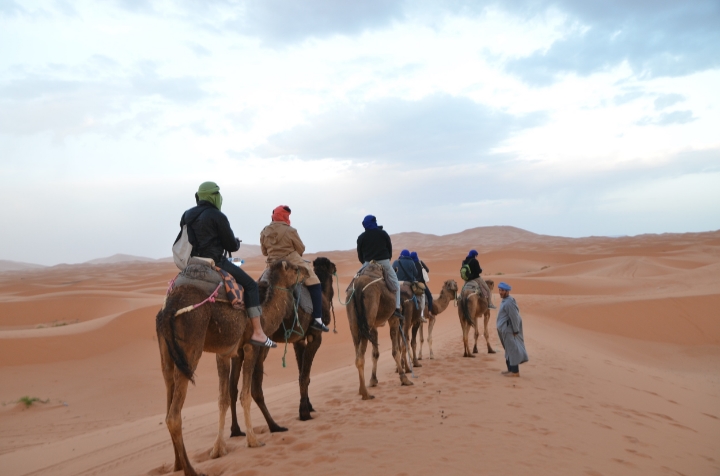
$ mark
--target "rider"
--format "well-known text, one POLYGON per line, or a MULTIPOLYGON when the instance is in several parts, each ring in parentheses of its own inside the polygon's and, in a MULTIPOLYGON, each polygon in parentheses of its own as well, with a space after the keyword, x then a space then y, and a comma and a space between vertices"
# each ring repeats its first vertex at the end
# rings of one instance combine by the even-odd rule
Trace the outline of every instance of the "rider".
POLYGON ((488 307, 491 309, 496 309, 496 306, 492 302, 492 294, 486 282, 481 277, 482 269, 477 259, 478 252, 472 248, 469 252, 467 257, 463 260, 462 265, 468 264, 471 272, 468 278, 468 282, 473 280, 478 283, 483 291, 483 294, 486 298, 488 302, 488 307))
POLYGON ((429 311, 430 313, 432 309, 433 298, 425 279, 423 272, 429 273, 429 269, 423 261, 419 259, 417 252, 413 251, 409 254, 414 262, 417 269, 417 279, 425 285, 424 293, 421 299, 420 305, 421 307, 421 322, 427 322, 424 313, 425 302, 427 302, 429 311))
POLYGON ((390 280, 394 283, 396 290, 396 309, 393 314, 400 319, 404 319, 400 306, 400 288, 397 276, 391 265, 389 260, 392 255, 392 244, 389 236, 377 222, 376 217, 372 215, 366 215, 362 223, 365 230, 357 239, 357 248, 358 258, 365 268, 373 260, 384 268, 390 280))
POLYGON ((312 317, 314 318, 309 326, 327 333, 329 329, 322 321, 322 291, 320 281, 311 265, 301 257, 305 250, 305 246, 299 236, 297 230, 290 225, 290 219, 291 209, 285 205, 281 205, 272 210, 272 222, 261 231, 260 238, 262 255, 267 256, 267 265, 279 260, 285 260, 295 265, 304 267, 309 271, 309 276, 304 283, 310 293, 313 306, 312 317))
POLYGON ((184 213, 181 219, 180 226, 188 225, 188 233, 193 248, 190 256, 206 258, 211 258, 217 266, 232 275, 244 290, 247 313, 250 318, 253 328, 253 332, 250 343, 262 347, 274 348, 278 345, 266 336, 261 326, 260 317, 262 313, 257 284, 245 271, 233 264, 224 256, 225 252, 234 252, 240 249, 240 240, 234 235, 226 215, 221 212, 222 199, 219 186, 213 182, 205 182, 200 185, 195 197, 197 205, 184 213))
MULTIPOLYGON (((399 258, 393 262, 392 266, 396 273, 399 281, 403 281, 413 283, 419 282, 418 276, 418 272, 410 253, 407 249, 403 249, 400 254, 399 258)), ((424 307, 424 293, 418 303, 422 310, 424 307)), ((426 322, 423 316, 423 312, 421 310, 421 321, 426 322)))

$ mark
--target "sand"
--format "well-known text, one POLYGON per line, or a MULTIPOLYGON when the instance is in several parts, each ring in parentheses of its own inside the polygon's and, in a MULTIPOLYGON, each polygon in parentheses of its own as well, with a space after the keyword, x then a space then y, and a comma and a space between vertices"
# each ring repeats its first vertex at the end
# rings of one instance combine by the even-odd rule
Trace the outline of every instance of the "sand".
MULTIPOLYGON (((271 352, 266 365, 265 396, 274 418, 290 431, 271 435, 253 403, 253 423, 265 447, 250 449, 242 438, 228 438, 229 455, 213 460, 208 459, 217 426, 217 377, 213 356, 204 354, 183 410, 185 443, 196 469, 210 475, 299 474, 558 474, 577 475, 653 474, 720 475, 720 232, 612 238, 567 239, 537 235, 508 227, 491 227, 443 237, 407 233, 394 237, 395 245, 415 248, 431 269, 430 289, 437 295, 444 279, 457 278, 459 263, 469 248, 477 248, 486 278, 510 282, 523 315, 529 362, 522 365, 519 380, 500 376, 505 364, 491 317, 491 342, 500 353, 485 354, 483 339, 476 358, 463 358, 457 309, 451 305, 438 318, 433 337, 434 360, 428 360, 427 342, 412 387, 400 387, 390 353, 387 327, 380 330, 380 382, 371 401, 360 400, 351 338, 343 306, 336 301, 337 333, 326 334, 313 368, 310 396, 316 410, 311 421, 299 422, 297 373, 291 348, 286 369, 282 367, 283 346, 271 352)), ((0 272, 0 475, 155 475, 172 474, 173 450, 164 421, 165 394, 153 321, 174 270, 172 263, 139 261, 0 272), (39 398, 28 408, 17 400, 23 396, 39 398)), ((321 253, 337 264, 343 291, 358 265, 354 251, 321 253)), ((264 266, 261 257, 247 257, 245 267, 256 278, 264 266)))

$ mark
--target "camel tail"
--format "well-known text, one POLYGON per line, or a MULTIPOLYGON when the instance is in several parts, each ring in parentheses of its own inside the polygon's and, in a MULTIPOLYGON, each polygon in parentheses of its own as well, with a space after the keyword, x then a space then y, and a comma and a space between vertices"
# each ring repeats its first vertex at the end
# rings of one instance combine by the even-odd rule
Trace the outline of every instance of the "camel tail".
POLYGON ((156 317, 156 331, 159 339, 163 338, 166 344, 169 353, 177 369, 184 375, 195 385, 194 373, 188 361, 187 356, 182 347, 178 344, 176 335, 175 316, 176 310, 167 303, 159 312, 156 317))
POLYGON ((473 325, 473 322, 469 314, 468 305, 468 301, 467 297, 468 296, 464 297, 461 296, 460 301, 460 305, 462 312, 464 320, 465 319, 468 324, 473 325))
POLYGON ((364 303, 363 294, 362 290, 358 289, 353 296, 353 300, 358 328, 361 337, 365 338, 373 344, 377 346, 378 344, 374 337, 372 336, 367 319, 364 303))

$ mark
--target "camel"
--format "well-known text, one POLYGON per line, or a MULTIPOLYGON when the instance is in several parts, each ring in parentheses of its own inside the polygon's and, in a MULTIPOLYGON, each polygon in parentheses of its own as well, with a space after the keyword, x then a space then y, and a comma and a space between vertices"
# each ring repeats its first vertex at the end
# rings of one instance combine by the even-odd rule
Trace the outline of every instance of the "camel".
MULTIPOLYGON (((475 342, 473 353, 478 353, 477 343, 479 337, 478 320, 480 316, 484 316, 484 330, 483 334, 486 341, 488 353, 495 353, 489 341, 488 323, 490 316, 487 299, 480 292, 479 286, 476 282, 474 288, 470 280, 463 288, 459 299, 458 312, 463 334, 464 353, 464 357, 476 357, 469 351, 468 335, 471 326, 475 331, 475 342)), ((494 288, 494 280, 485 280, 491 292, 494 288)))
MULTIPOLYGON (((455 280, 451 279, 444 282, 443 287, 438 298, 433 299, 432 310, 426 305, 425 315, 428 321, 428 334, 429 358, 434 359, 432 347, 432 331, 436 322, 436 317, 446 309, 450 303, 455 301, 457 296, 458 286, 455 280)), ((418 361, 422 359, 422 348, 424 341, 423 324, 419 319, 419 311, 418 317, 413 320, 411 345, 413 352, 413 365, 417 367, 421 366, 418 361), (418 331, 420 338, 420 347, 416 357, 416 346, 418 331)))
POLYGON ((368 392, 366 387, 364 369, 365 354, 368 341, 372 344, 372 352, 373 366, 369 387, 377 387, 377 362, 379 357, 378 338, 377 328, 389 323, 393 357, 396 362, 401 384, 408 386, 413 384, 407 377, 401 363, 399 318, 393 314, 395 307, 395 293, 389 290, 383 279, 384 275, 382 266, 372 261, 354 279, 347 291, 346 298, 348 302, 347 313, 351 333, 356 353, 355 363, 358 370, 360 387, 359 393, 364 401, 375 397, 368 392))
MULTIPOLYGON (((207 293, 191 285, 180 285, 171 290, 156 318, 156 327, 161 359, 161 364, 167 392, 167 404, 166 423, 172 439, 175 455, 174 471, 183 470, 186 476, 198 476, 188 458, 183 440, 181 412, 187 392, 188 382, 194 382, 194 374, 203 351, 215 353, 219 380, 219 427, 217 437, 210 454, 212 459, 227 454, 223 436, 226 413, 230 403, 229 378, 231 357, 241 351, 245 361, 241 399, 247 430, 247 443, 249 447, 263 446, 254 433, 250 416, 250 389, 259 348, 250 345, 252 326, 244 309, 235 310, 228 303, 208 302, 186 313, 176 314, 180 310, 196 305, 208 298, 207 293)), ((307 270, 281 260, 272 267, 269 280, 273 285, 262 303, 264 321, 280 321, 287 314, 286 308, 292 305, 292 297, 287 293, 274 290, 281 287, 288 288, 308 277, 307 270)))
MULTIPOLYGON (((314 411, 308 396, 308 389, 310 381, 310 373, 314 357, 322 342, 322 331, 309 327, 313 316, 300 308, 296 309, 298 320, 295 324, 295 308, 290 306, 283 320, 266 320, 264 330, 274 341, 281 343, 286 340, 286 329, 288 329, 287 343, 293 344, 299 372, 300 400, 300 420, 304 421, 312 419, 310 413, 314 411)), ((323 322, 327 325, 330 321, 330 308, 334 293, 332 278, 337 268, 328 258, 320 257, 313 261, 314 271, 320 280, 323 294, 323 322)), ((287 431, 287 428, 278 425, 272 418, 265 403, 262 388, 264 369, 264 362, 268 354, 268 349, 262 349, 253 374, 252 397, 262 412, 271 432, 287 431)), ((231 417, 232 415, 231 437, 246 435, 241 430, 237 420, 236 407, 238 395, 238 385, 242 356, 232 358, 230 378, 231 417)), ((261 298, 268 292, 268 285, 266 281, 259 281, 261 298)))

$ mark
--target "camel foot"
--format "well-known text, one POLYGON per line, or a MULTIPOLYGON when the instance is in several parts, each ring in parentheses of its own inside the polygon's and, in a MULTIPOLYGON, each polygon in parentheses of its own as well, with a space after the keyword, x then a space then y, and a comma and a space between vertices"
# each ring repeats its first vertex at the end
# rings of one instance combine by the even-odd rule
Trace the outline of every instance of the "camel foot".
POLYGON ((222 444, 220 444, 216 443, 213 447, 210 452, 210 458, 213 459, 219 458, 219 457, 227 455, 228 452, 223 440, 222 444))
POLYGON ((375 378, 371 378, 370 383, 369 381, 369 386, 372 387, 376 387, 378 384, 378 380, 375 378))
POLYGON ((476 354, 478 353, 478 350, 476 345, 473 349, 473 353, 476 354))
POLYGON ((488 354, 494 354, 497 352, 491 348, 488 348, 488 354))
POLYGON ((434 355, 431 351, 429 359, 430 358, 432 360, 434 360, 434 355))
POLYGON ((246 436, 247 435, 243 432, 241 430, 238 426, 237 428, 232 428, 231 431, 230 437, 246 436))
POLYGON ((465 354, 464 357, 473 358, 477 357, 476 356, 472 354, 465 354))
POLYGON ((403 376, 401 379, 401 384, 404 386, 410 386, 414 385, 413 382, 408 379, 407 376, 403 376))
POLYGON ((302 421, 308 421, 313 419, 310 413, 308 412, 305 413, 301 412, 299 416, 299 419, 302 421))
POLYGON ((419 357, 418 355, 418 360, 423 360, 423 358, 421 354, 419 357))
POLYGON ((414 362, 413 366, 417 368, 423 367, 422 366, 422 365, 419 361, 415 361, 417 362, 414 362))
POLYGON ((280 432, 287 432, 288 430, 289 429, 276 424, 272 426, 269 426, 269 429, 271 433, 280 432))
POLYGON ((247 447, 252 448, 256 448, 265 446, 265 443, 264 443, 256 438, 252 439, 248 439, 247 442, 247 447))
POLYGON ((362 400, 370 400, 376 398, 372 395, 368 394, 362 396, 362 400))

